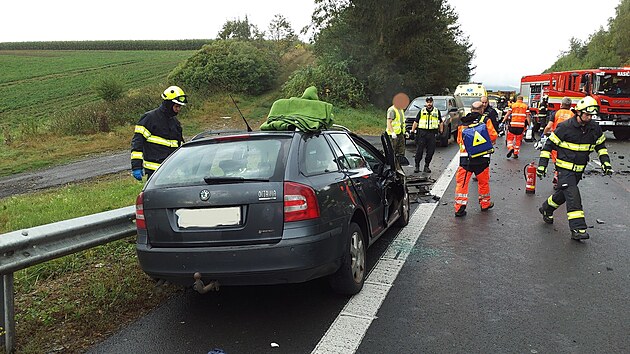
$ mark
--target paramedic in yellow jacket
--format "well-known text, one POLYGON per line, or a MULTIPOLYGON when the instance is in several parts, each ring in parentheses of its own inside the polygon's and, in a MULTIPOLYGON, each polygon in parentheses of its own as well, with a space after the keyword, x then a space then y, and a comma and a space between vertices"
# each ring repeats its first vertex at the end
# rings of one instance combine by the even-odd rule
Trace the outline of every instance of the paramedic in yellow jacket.
POLYGON ((393 104, 387 111, 387 126, 386 131, 391 138, 396 156, 397 155, 405 156, 405 119, 404 110, 409 104, 409 97, 403 93, 397 93, 393 99, 393 104))

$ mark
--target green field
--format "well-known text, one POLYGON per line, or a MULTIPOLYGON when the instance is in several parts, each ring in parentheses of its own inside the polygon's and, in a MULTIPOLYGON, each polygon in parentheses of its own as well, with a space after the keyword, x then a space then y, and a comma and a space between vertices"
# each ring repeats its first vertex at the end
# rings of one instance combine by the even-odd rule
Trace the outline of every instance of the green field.
POLYGON ((195 51, 91 51, 1 50, 0 58, 0 125, 7 127, 14 127, 21 123, 30 122, 42 126, 47 125, 50 114, 100 100, 93 89, 94 83, 104 78, 116 78, 128 89, 136 89, 165 82, 168 74, 177 64, 191 56, 195 51))

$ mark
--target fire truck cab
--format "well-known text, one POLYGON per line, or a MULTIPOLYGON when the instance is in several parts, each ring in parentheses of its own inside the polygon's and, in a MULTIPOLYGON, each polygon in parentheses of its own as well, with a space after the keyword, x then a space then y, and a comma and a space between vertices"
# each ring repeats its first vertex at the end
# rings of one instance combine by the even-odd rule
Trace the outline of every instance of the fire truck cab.
POLYGON ((623 140, 630 139, 630 67, 601 67, 597 69, 592 69, 557 72, 526 76, 522 76, 520 91, 524 98, 524 102, 528 104, 533 115, 538 113, 538 108, 543 96, 548 95, 548 110, 553 111, 559 110, 562 97, 571 97, 573 107, 582 98, 588 95, 593 96, 600 104, 600 113, 593 119, 605 130, 612 131, 616 139, 623 140))

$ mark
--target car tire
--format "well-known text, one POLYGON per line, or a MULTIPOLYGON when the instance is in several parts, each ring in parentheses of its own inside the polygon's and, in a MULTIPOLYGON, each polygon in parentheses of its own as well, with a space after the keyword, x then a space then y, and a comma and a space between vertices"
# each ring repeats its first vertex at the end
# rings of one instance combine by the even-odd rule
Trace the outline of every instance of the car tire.
POLYGON ((403 227, 404 227, 409 224, 410 214, 410 205, 409 196, 405 186, 405 191, 403 199, 399 210, 399 214, 400 216, 396 222, 396 226, 403 227))
POLYGON ((340 268, 335 273, 330 276, 329 281, 331 288, 337 293, 347 295, 353 295, 357 293, 362 289, 366 275, 366 245, 361 228, 356 223, 352 222, 349 226, 347 247, 344 251, 340 268))

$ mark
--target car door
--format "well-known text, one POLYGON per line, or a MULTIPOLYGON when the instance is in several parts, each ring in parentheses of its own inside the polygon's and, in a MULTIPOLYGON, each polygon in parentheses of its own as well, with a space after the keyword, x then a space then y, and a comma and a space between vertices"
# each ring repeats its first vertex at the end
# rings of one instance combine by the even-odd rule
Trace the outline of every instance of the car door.
POLYGON ((379 185, 379 176, 372 169, 348 134, 344 132, 336 132, 329 134, 334 143, 333 148, 337 157, 339 164, 342 169, 349 177, 358 197, 357 203, 359 203, 367 215, 368 221, 370 227, 369 234, 371 240, 381 234, 384 229, 386 224, 383 199, 384 197, 382 188, 379 185))

